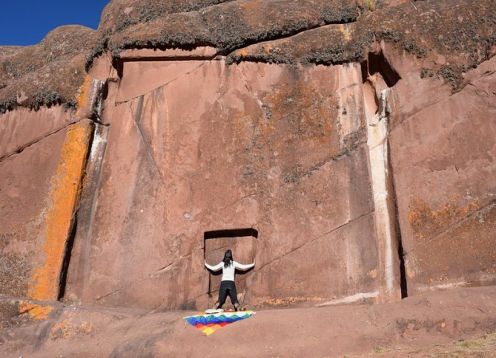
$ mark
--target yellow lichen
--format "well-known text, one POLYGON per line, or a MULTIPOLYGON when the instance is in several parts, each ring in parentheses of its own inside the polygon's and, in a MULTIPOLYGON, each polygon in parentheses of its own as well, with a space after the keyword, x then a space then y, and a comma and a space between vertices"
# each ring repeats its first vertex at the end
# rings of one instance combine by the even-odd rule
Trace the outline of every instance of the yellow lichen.
POLYGON ((349 29, 348 25, 342 24, 340 24, 338 28, 339 30, 343 35, 344 39, 347 41, 351 40, 351 33, 349 29))
POLYGON ((435 209, 431 208, 428 203, 421 199, 416 199, 411 202, 409 206, 408 220, 414 232, 417 239, 425 239, 434 236, 449 226, 475 212, 480 208, 479 202, 477 200, 473 200, 463 205, 458 204, 460 201, 458 197, 453 197, 444 204, 435 209))
POLYGON ((378 273, 377 270, 378 269, 374 269, 370 271, 366 274, 370 277, 374 279, 377 278, 378 273))
POLYGON ((32 318, 38 320, 46 319, 51 312, 53 311, 53 307, 45 305, 34 304, 29 302, 24 301, 19 304, 19 313, 22 314, 27 314, 32 318))
POLYGON ((376 7, 376 1, 374 0, 366 0, 365 2, 366 6, 369 11, 375 11, 376 7))
POLYGON ((86 75, 84 79, 83 83, 79 89, 79 92, 77 98, 77 115, 80 115, 82 111, 86 110, 90 100, 91 94, 92 82, 93 82, 92 78, 88 75, 86 75))
POLYGON ((67 240, 78 195, 88 149, 91 128, 90 123, 85 121, 77 123, 69 127, 61 152, 61 155, 57 170, 52 182, 50 198, 51 204, 45 222, 46 227, 45 240, 43 247, 45 258, 41 266, 33 270, 32 277, 28 287, 28 297, 37 300, 56 300, 58 295, 60 274, 67 240))
POLYGON ((242 49, 237 51, 236 50, 236 55, 238 55, 240 57, 246 57, 248 55, 248 51, 244 49, 242 49))

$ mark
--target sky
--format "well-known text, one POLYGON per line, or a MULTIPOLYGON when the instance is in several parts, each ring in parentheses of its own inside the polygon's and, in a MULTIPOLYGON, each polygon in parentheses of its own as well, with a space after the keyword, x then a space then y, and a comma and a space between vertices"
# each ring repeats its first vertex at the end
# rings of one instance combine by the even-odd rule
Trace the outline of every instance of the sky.
POLYGON ((104 7, 109 1, 107 0, 0 0, 0 46, 9 45, 30 45, 35 44, 41 41, 49 31, 59 26, 77 24, 96 29, 100 19, 100 15, 104 7))

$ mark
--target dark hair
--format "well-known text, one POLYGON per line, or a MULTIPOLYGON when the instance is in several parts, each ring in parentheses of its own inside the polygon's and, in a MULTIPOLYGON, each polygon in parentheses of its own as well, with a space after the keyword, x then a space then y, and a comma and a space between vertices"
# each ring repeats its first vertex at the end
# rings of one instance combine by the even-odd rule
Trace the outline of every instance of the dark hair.
POLYGON ((224 264, 224 267, 227 267, 231 265, 233 261, 233 255, 231 250, 229 248, 227 251, 226 249, 223 260, 224 264))

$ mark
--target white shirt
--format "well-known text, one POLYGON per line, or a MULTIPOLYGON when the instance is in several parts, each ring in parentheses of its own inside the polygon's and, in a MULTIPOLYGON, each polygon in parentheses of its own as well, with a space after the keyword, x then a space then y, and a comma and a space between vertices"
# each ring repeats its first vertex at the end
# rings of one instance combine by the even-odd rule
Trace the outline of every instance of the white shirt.
POLYGON ((241 264, 235 261, 234 261, 227 267, 224 266, 224 262, 222 260, 221 262, 214 266, 210 265, 205 262, 205 266, 209 269, 214 272, 218 271, 222 268, 223 273, 222 277, 222 281, 234 281, 234 277, 236 269, 245 271, 253 267, 254 267, 255 263, 249 264, 241 264))

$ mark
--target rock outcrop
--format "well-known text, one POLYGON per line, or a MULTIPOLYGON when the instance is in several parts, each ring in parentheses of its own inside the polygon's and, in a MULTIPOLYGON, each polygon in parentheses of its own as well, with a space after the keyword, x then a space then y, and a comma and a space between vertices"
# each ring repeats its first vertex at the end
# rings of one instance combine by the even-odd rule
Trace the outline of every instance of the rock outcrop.
POLYGON ((22 47, 0 47, 0 113, 12 110, 19 106, 31 108, 36 110, 43 106, 65 104, 69 107, 76 107, 76 94, 83 82, 85 74, 84 67, 88 54, 95 45, 98 36, 94 30, 81 26, 62 26, 52 31, 37 45, 22 47))
POLYGON ((0 55, 0 214, 1 294, 42 306, 53 300, 156 309, 198 309, 214 302, 217 281, 203 269, 203 259, 215 260, 231 242, 240 261, 257 261, 255 269, 239 277, 243 303, 258 306, 333 304, 361 300, 383 303, 441 288, 493 284, 496 280, 496 165, 495 128, 496 64, 496 1, 262 1, 113 1, 105 8, 97 32, 79 26, 54 29, 39 46, 2 48, 0 55))

